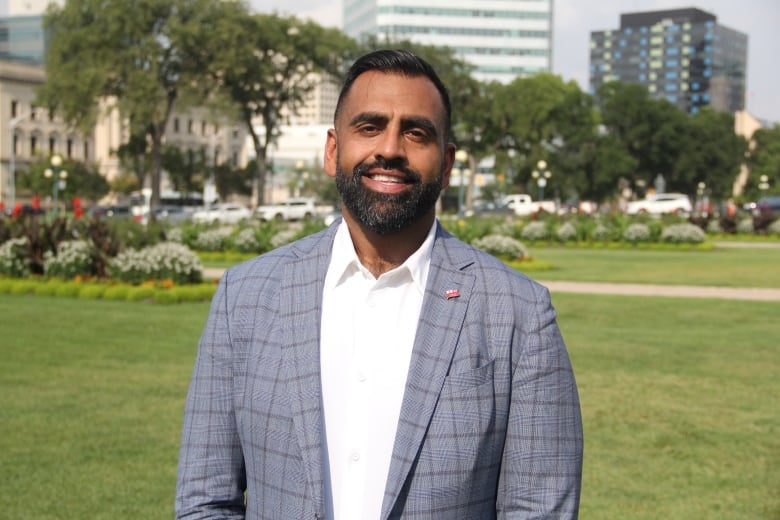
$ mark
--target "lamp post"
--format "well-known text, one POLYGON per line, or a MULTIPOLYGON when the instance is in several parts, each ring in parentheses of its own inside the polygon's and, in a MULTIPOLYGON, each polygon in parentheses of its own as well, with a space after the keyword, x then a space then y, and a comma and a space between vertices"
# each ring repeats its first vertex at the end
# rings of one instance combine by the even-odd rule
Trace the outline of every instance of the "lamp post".
POLYGON ((305 170, 305 164, 303 160, 298 160, 295 164, 295 169, 297 176, 296 187, 297 185, 297 192, 296 196, 300 197, 302 194, 304 185, 304 181, 307 177, 307 174, 305 170))
POLYGON ((458 213, 458 219, 463 218, 464 212, 464 198, 465 180, 468 170, 466 166, 469 158, 468 153, 464 150, 461 149, 456 151, 455 158, 459 180, 458 189, 458 203, 457 207, 458 213))
POLYGON ((532 173, 532 177, 536 180, 539 191, 539 196, 538 200, 540 201, 544 199, 544 189, 547 184, 548 180, 552 177, 552 173, 547 168, 547 164, 545 160, 539 160, 537 163, 537 168, 532 173))
POLYGON ((9 124, 10 132, 10 142, 9 171, 10 182, 9 201, 9 207, 13 208, 15 204, 15 154, 16 150, 15 131, 17 126, 26 119, 26 116, 19 116, 10 120, 9 124))
POLYGON ((66 186, 66 180, 69 173, 65 170, 61 170, 62 158, 56 154, 51 157, 50 162, 52 168, 47 168, 44 172, 44 177, 53 179, 53 212, 55 219, 58 214, 58 194, 60 190, 64 190, 66 186))
POLYGON ((769 179, 767 175, 761 175, 759 179, 759 182, 758 187, 761 192, 763 198, 764 193, 769 189, 769 179))

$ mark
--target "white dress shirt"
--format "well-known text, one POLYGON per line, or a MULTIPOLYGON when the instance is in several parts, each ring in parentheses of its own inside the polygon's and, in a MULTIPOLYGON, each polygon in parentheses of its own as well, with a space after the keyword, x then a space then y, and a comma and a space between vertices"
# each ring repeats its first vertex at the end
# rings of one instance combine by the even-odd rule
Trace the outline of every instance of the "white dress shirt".
POLYGON ((342 221, 335 237, 331 260, 324 284, 320 350, 324 422, 324 472, 326 487, 326 513, 329 520, 367 520, 379 518, 416 330, 420 315, 436 228, 435 222, 421 247, 400 266, 375 278, 358 260, 346 222, 342 221))

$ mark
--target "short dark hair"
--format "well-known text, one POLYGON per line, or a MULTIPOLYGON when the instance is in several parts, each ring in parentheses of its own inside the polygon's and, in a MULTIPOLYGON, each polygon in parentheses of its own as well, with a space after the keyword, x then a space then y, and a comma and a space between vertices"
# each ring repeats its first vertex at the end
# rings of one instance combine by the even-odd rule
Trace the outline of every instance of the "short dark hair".
POLYGON ((394 50, 377 50, 360 57, 350 68, 340 92, 334 116, 334 124, 340 113, 345 99, 356 79, 363 73, 375 70, 386 73, 396 73, 412 77, 425 76, 433 83, 440 95, 445 109, 445 139, 450 140, 451 112, 451 103, 447 89, 430 64, 415 54, 405 50, 396 49, 394 50))

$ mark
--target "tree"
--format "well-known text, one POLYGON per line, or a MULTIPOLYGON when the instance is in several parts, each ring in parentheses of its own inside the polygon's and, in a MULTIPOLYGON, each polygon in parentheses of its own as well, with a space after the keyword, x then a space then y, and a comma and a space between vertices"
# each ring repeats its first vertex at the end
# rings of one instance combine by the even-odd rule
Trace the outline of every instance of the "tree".
POLYGON ((195 87, 203 79, 193 60, 183 52, 183 42, 195 39, 211 31, 209 16, 218 0, 69 0, 62 8, 52 3, 44 19, 44 28, 52 37, 46 56, 46 81, 39 93, 39 103, 57 111, 66 122, 83 130, 93 127, 102 110, 118 109, 132 136, 145 136, 142 142, 149 145, 152 205, 158 204, 161 172, 163 137, 169 118, 178 101, 182 107, 200 101, 199 90, 195 87))
POLYGON ((696 192, 698 183, 703 182, 712 196, 721 200, 730 196, 747 148, 747 142, 734 132, 734 117, 730 114, 706 109, 688 118, 687 129, 680 138, 684 143, 683 151, 676 165, 679 190, 690 194, 696 192))
POLYGON ((685 180, 678 179, 678 173, 675 168, 681 153, 683 143, 681 138, 686 128, 686 114, 667 101, 650 99, 644 86, 617 82, 610 82, 599 89, 597 96, 597 105, 600 109, 600 117, 606 131, 615 137, 628 153, 636 162, 636 170, 624 173, 625 177, 632 180, 637 185, 648 185, 659 173, 663 174, 672 189, 682 189, 685 180))
POLYGON ((201 174, 208 169, 204 150, 193 151, 191 150, 183 151, 177 147, 166 145, 163 149, 162 165, 167 172, 175 190, 183 193, 202 192, 204 181, 201 174))
POLYGON ((756 131, 752 137, 753 147, 749 154, 747 163, 751 172, 747 187, 748 193, 752 198, 757 198, 760 193, 759 186, 761 176, 766 176, 772 193, 777 193, 780 185, 780 124, 776 124, 771 128, 763 128, 756 131))
POLYGON ((314 22, 272 14, 247 15, 239 4, 228 4, 219 10, 219 16, 213 16, 210 23, 215 28, 201 40, 189 42, 188 49, 214 86, 210 93, 215 99, 229 100, 236 108, 238 117, 248 129, 256 156, 252 187, 252 205, 257 206, 263 202, 267 172, 268 150, 278 137, 280 128, 290 114, 295 114, 322 77, 314 73, 337 74, 343 69, 343 61, 355 43, 338 30, 323 27, 314 22), (264 131, 258 132, 252 123, 259 117, 264 131))
MULTIPOLYGON (((66 171, 67 175, 63 188, 58 188, 58 195, 61 201, 67 201, 74 197, 78 197, 86 200, 93 201, 99 200, 109 192, 109 186, 107 181, 99 172, 95 165, 68 159, 64 159, 58 171, 66 171)), ((45 176, 45 171, 51 168, 49 157, 38 161, 31 165, 29 171, 19 177, 19 183, 21 187, 44 197, 53 192, 53 184, 55 179, 45 176)))

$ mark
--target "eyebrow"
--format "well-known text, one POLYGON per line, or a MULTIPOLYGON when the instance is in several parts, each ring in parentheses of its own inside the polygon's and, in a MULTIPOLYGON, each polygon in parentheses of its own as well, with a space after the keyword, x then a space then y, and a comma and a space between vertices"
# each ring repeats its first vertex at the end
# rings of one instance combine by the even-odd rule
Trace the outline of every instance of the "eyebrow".
MULTIPOLYGON (((431 136, 435 138, 438 134, 437 127, 431 119, 419 116, 403 117, 400 124, 403 131, 412 128, 422 128, 431 136)), ((389 117, 379 112, 363 112, 358 114, 350 120, 349 125, 353 127, 365 122, 377 124, 387 124, 389 117)))

